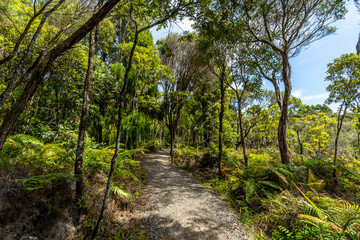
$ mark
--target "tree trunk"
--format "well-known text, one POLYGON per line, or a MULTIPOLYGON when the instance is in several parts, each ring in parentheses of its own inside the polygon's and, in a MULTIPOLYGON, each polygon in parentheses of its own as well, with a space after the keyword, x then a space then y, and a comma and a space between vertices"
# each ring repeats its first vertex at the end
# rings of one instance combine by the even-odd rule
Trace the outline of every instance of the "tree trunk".
POLYGON ((279 120, 278 133, 278 140, 281 157, 282 164, 290 164, 290 157, 286 136, 287 136, 288 114, 288 109, 291 92, 292 87, 291 82, 291 65, 290 65, 288 57, 286 53, 282 53, 282 63, 283 67, 282 72, 282 78, 285 86, 285 90, 283 100, 282 98, 281 115, 279 120))
POLYGON ((347 104, 343 103, 340 108, 339 111, 337 119, 337 129, 335 141, 335 145, 334 162, 334 166, 338 165, 337 164, 338 150, 338 144, 339 136, 342 126, 344 118, 345 117, 348 106, 347 104), (345 106, 344 110, 343 110, 344 104, 345 106), (343 111, 343 115, 342 112, 342 110, 343 111))
POLYGON ((90 40, 88 60, 88 67, 86 75, 84 88, 82 109, 81 118, 79 128, 76 156, 74 169, 75 175, 78 179, 77 178, 76 184, 75 203, 80 207, 79 201, 81 201, 83 196, 83 175, 82 170, 83 160, 83 156, 85 141, 85 137, 87 126, 89 111, 89 103, 91 87, 92 78, 93 78, 94 65, 94 61, 96 42, 96 28, 90 32, 90 40))
POLYGON ((300 149, 300 154, 303 154, 303 145, 300 138, 300 133, 297 129, 296 133, 297 131, 297 138, 300 149))
POLYGON ((221 176, 222 176, 221 167, 222 167, 223 147, 222 136, 223 138, 223 120, 224 114, 225 108, 224 110, 225 98, 225 83, 224 85, 225 77, 225 67, 223 64, 222 69, 223 67, 220 79, 220 85, 221 97, 220 101, 221 105, 219 117, 219 134, 218 151, 219 149, 218 158, 218 175, 221 176))
POLYGON ((47 73, 50 66, 61 54, 69 49, 78 42, 86 36, 97 24, 103 20, 106 16, 120 0, 108 0, 99 11, 95 14, 83 25, 69 37, 65 40, 61 42, 53 49, 49 53, 45 55, 36 68, 33 72, 19 99, 8 113, 5 118, 0 128, 0 150, 1 150, 6 139, 14 125, 17 120, 26 107, 29 101, 43 81, 44 75, 47 73))
POLYGON ((170 132, 170 153, 171 159, 174 155, 175 141, 175 128, 174 126, 170 126, 169 130, 170 132))
MULTIPOLYGON (((102 120, 101 118, 95 117, 95 125, 94 123, 96 130, 96 140, 98 143, 102 143, 103 141, 103 128, 101 120, 102 120)), ((102 117, 103 118, 105 117, 105 104, 102 100, 98 105, 99 106, 99 110, 100 114, 102 117)))
POLYGON ((242 114, 240 106, 239 105, 238 113, 239 121, 240 135, 240 139, 243 151, 244 161, 245 166, 247 167, 249 166, 247 152, 245 136, 244 132, 242 114))
MULTIPOLYGON (((104 217, 108 202, 114 173, 117 159, 120 147, 121 132, 122 118, 122 112, 125 96, 125 94, 128 82, 128 78, 132 65, 132 61, 135 50, 138 40, 139 33, 137 27, 137 23, 135 22, 135 35, 133 45, 130 52, 128 63, 124 77, 124 83, 122 89, 120 93, 119 105, 118 116, 117 130, 116 145, 115 152, 111 161, 111 166, 107 183, 106 188, 105 194, 100 214, 95 227, 93 231, 91 239, 95 239, 100 226, 101 221, 104 217)), ((130 14, 131 16, 131 11, 130 14)))

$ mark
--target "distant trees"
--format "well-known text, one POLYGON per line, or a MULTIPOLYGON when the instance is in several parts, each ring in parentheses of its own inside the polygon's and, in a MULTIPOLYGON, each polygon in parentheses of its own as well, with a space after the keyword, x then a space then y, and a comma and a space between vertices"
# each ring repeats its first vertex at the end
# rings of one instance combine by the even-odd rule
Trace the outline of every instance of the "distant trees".
POLYGON ((328 65, 328 68, 326 80, 331 82, 327 88, 330 94, 327 100, 328 103, 339 103, 340 105, 338 110, 337 119, 337 128, 335 140, 334 166, 337 164, 339 135, 343 124, 344 118, 349 108, 357 109, 356 103, 359 102, 360 96, 360 55, 354 53, 350 54, 346 54, 336 59, 328 65))
POLYGON ((168 76, 164 76, 161 82, 161 85, 163 89, 163 99, 164 97, 163 107, 165 110, 165 116, 166 124, 170 133, 170 155, 173 156, 175 145, 176 130, 183 106, 187 100, 188 96, 193 89, 195 83, 201 76, 203 67, 201 63, 198 59, 198 54, 195 42, 195 36, 189 34, 184 36, 176 35, 170 35, 165 39, 159 42, 159 46, 160 56, 162 63, 169 67, 172 71, 168 76))

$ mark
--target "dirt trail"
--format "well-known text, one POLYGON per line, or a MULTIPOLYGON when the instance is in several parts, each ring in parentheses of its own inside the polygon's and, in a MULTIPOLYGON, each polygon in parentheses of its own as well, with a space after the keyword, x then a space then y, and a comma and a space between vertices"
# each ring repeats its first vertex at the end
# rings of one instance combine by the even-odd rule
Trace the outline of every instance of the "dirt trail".
POLYGON ((149 240, 156 239, 175 239, 198 240, 209 239, 213 240, 234 239, 254 239, 247 234, 243 224, 240 223, 231 209, 217 196, 197 181, 190 175, 186 172, 178 168, 169 162, 169 149, 159 153, 150 155, 143 160, 143 165, 147 174, 147 178, 149 203, 143 219, 143 224, 149 236, 149 240))

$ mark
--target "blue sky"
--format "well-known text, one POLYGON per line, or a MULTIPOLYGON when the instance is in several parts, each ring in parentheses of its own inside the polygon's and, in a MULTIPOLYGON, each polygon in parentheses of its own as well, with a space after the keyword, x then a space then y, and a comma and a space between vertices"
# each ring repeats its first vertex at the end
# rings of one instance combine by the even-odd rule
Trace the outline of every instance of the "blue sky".
MULTIPOLYGON (((326 89, 328 83, 324 80, 326 76, 327 64, 331 62, 336 58, 343 54, 347 53, 356 52, 355 48, 360 32, 360 14, 351 1, 347 4, 349 10, 344 19, 336 22, 332 25, 337 27, 336 33, 319 40, 313 43, 305 49, 295 58, 291 59, 292 69, 292 78, 293 88, 292 92, 293 96, 300 98, 304 104, 312 105, 319 104, 323 104, 328 96, 326 89)), ((180 32, 183 30, 192 30, 190 21, 186 19, 182 22, 172 25, 166 29, 157 30, 152 28, 152 33, 154 37, 154 42, 164 37, 171 32, 180 32)), ((265 88, 269 89, 273 89, 271 83, 265 81, 265 88)), ((337 105, 332 105, 331 108, 336 111, 337 105)))

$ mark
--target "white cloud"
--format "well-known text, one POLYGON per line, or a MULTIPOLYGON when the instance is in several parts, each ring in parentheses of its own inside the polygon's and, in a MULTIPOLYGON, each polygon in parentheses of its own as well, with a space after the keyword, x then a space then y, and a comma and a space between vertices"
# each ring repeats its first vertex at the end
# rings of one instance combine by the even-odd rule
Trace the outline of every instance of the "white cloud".
POLYGON ((293 96, 297 98, 301 98, 302 96, 302 92, 304 92, 300 89, 296 89, 298 90, 294 90, 292 93, 292 97, 293 96))
POLYGON ((304 96, 303 92, 305 91, 302 89, 294 89, 296 90, 292 91, 292 96, 299 98, 303 101, 320 100, 325 100, 328 96, 329 95, 328 93, 324 93, 313 95, 308 95, 304 96))
POLYGON ((305 101, 314 100, 318 100, 323 99, 325 100, 328 96, 330 94, 326 93, 321 93, 321 94, 306 96, 301 97, 301 99, 305 101))

